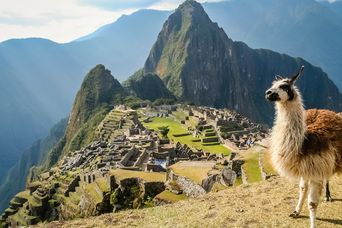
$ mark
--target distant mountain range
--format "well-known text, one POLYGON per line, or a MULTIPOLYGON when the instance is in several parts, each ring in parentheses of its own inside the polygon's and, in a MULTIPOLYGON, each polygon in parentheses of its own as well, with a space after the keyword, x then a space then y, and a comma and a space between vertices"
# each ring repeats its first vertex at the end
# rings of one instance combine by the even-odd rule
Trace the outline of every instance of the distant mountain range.
POLYGON ((123 16, 114 23, 100 29, 93 34, 67 44, 58 44, 49 40, 36 38, 28 39, 18 39, 10 40, 0 43, 0 74, 1 78, 0 89, 0 101, 2 105, 0 116, 0 184, 5 173, 15 162, 24 149, 28 148, 33 141, 46 135, 51 127, 62 118, 69 114, 73 99, 86 72, 96 64, 103 63, 113 70, 115 76, 121 80, 125 79, 139 68, 147 57, 149 50, 169 13, 161 11, 147 10, 142 10, 129 16, 123 16))
MULTIPOLYGON (((113 75, 120 81, 125 80, 137 70, 142 67, 156 38, 166 19, 172 12, 151 10, 142 10, 128 16, 123 16, 115 22, 101 28, 89 35, 66 44, 59 44, 48 40, 35 38, 31 39, 10 40, 0 43, 0 99, 2 106, 0 114, 0 184, 5 172, 12 166, 19 156, 34 140, 47 134, 52 125, 68 114, 71 108, 73 99, 85 73, 96 64, 101 63, 111 70, 113 75)), ((283 53, 302 57, 313 64, 321 67, 341 90, 342 86, 342 40, 342 26, 340 12, 340 2, 330 3, 318 3, 312 0, 232 0, 232 1, 204 4, 204 8, 212 20, 217 22, 232 39, 244 41, 253 48, 266 48, 283 53)), ((153 59, 150 54, 148 64, 144 67, 150 71, 149 79, 139 77, 145 81, 153 81, 156 85, 160 85, 160 78, 165 83, 166 87, 157 92, 168 96, 174 80, 168 80, 164 77, 156 78, 162 70, 160 61, 166 58, 153 59), (157 64, 155 69, 152 63, 157 64)), ((321 76, 310 77, 312 86, 304 79, 301 85, 305 94, 314 93, 319 83, 323 83, 326 88, 335 88, 322 71, 313 67, 307 69, 306 74, 314 73, 321 76), (323 82, 316 80, 323 78, 323 82)), ((285 73, 293 71, 302 60, 286 62, 276 68, 259 69, 255 66, 254 72, 285 73)), ((250 49, 242 43, 233 43, 229 40, 222 41, 222 45, 233 45, 236 50, 235 54, 250 53, 250 49)), ((327 93, 323 93, 321 99, 311 103, 312 97, 307 100, 310 107, 317 104, 321 107, 329 93, 333 93, 336 98, 338 93, 334 89, 327 93)), ((184 92, 189 90, 187 86, 178 83, 179 89, 174 87, 172 92, 177 96, 192 95, 184 92)), ((262 56, 272 52, 264 50, 259 50, 251 53, 262 56)), ((339 100, 330 100, 327 107, 333 107, 332 102, 337 104, 339 100)), ((142 84, 133 84, 133 80, 129 86, 139 86, 141 93, 142 84)), ((151 99, 158 96, 152 93, 145 95, 151 99)), ((220 102, 214 104, 219 106, 229 104, 220 102)), ((275 55, 283 60, 288 58, 281 55, 275 55)), ((243 107, 229 106, 239 110, 243 107)), ((267 78, 262 84, 267 83, 271 79, 267 78)), ((245 91, 247 88, 241 88, 240 92, 245 91)), ((223 56, 228 54, 222 51, 223 56)), ((139 90, 134 91, 139 95, 139 90)), ((278 63, 269 61, 273 64, 278 63)))

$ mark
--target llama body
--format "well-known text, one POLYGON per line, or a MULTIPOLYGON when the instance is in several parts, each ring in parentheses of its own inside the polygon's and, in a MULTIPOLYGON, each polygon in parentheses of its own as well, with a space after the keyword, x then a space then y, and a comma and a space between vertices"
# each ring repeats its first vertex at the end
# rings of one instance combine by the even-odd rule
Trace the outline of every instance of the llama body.
POLYGON ((290 178, 300 180, 300 191, 298 204, 291 216, 296 218, 300 213, 305 199, 308 194, 308 204, 310 212, 311 227, 315 227, 315 222, 316 212, 320 197, 322 193, 323 183, 336 173, 342 173, 342 120, 341 116, 332 111, 324 110, 309 110, 305 112, 300 93, 294 84, 304 67, 296 75, 291 78, 286 78, 278 77, 266 94, 267 99, 276 103, 276 117, 271 138, 271 157, 273 165, 280 175, 290 178))
MULTIPOLYGON (((272 161, 273 165, 280 175, 296 179, 303 178, 307 180, 327 180, 336 173, 342 173, 342 119, 333 112, 325 110, 303 110, 302 115, 289 112, 284 115, 285 110, 279 110, 281 113, 277 113, 277 117, 272 134, 272 161), (328 121, 324 123, 318 122, 324 118, 328 121), (322 134, 319 134, 318 130, 323 130, 322 134)), ((283 109, 284 107, 279 108, 283 109)))

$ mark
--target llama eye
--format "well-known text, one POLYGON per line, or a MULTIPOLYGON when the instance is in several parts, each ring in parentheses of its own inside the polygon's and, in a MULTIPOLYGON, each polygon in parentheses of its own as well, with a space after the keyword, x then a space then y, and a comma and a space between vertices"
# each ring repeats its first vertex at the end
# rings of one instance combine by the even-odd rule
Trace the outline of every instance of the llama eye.
POLYGON ((290 86, 286 84, 282 85, 280 85, 279 88, 285 91, 288 91, 290 88, 290 86))

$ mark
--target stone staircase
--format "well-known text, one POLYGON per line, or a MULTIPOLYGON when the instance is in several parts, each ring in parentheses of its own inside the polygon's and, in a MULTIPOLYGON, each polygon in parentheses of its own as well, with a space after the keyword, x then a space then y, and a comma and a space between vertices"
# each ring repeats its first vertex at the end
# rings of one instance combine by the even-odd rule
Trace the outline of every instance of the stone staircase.
POLYGON ((131 113, 127 113, 114 109, 104 118, 104 119, 99 125, 96 131, 98 137, 107 142, 111 142, 112 140, 118 136, 123 135, 133 124, 133 122, 131 118, 125 118, 131 113))

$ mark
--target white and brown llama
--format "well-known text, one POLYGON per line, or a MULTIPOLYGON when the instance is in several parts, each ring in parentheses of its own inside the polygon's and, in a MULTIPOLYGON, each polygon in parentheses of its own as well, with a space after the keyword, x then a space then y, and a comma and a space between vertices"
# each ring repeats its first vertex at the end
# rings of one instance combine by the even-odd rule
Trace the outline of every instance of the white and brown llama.
MULTIPOLYGON (((303 65, 300 70, 293 77, 285 78, 277 76, 271 88, 266 91, 266 99, 275 103, 276 115, 271 137, 271 160, 274 167, 280 175, 294 179, 300 180, 299 200, 294 212, 289 216, 294 217, 298 217, 302 209, 305 197, 308 195, 308 205, 310 213, 310 219, 311 227, 315 227, 315 220, 317 208, 322 191, 324 182, 336 173, 342 173, 342 118, 340 114, 327 110, 321 110, 313 109, 305 111, 303 105, 301 95, 295 83, 305 67, 303 65)), ((330 198, 329 186, 327 183, 326 198, 330 198)))

